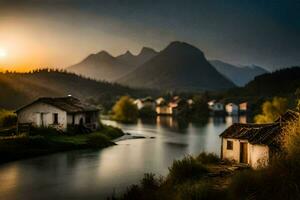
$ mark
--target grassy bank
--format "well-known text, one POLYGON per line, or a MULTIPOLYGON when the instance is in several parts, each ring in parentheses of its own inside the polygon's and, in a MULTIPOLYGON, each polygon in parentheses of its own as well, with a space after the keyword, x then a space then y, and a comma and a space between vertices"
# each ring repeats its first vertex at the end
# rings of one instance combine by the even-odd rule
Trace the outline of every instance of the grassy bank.
POLYGON ((217 157, 211 154, 202 154, 197 157, 188 156, 181 160, 175 160, 170 168, 167 176, 162 178, 152 174, 146 174, 139 184, 130 186, 125 193, 120 196, 111 198, 111 199, 150 200, 172 199, 177 200, 208 200, 212 199, 233 200, 251 199, 260 200, 264 200, 268 199, 279 200, 285 199, 289 200, 300 199, 300 120, 287 124, 284 128, 282 138, 280 138, 281 146, 281 151, 271 158, 268 166, 263 166, 255 170, 248 168, 244 168, 234 164, 221 162, 217 157))
POLYGON ((122 130, 109 126, 103 125, 99 131, 93 133, 85 134, 78 134, 74 135, 70 134, 65 134, 55 131, 57 130, 43 128, 35 129, 29 134, 22 134, 14 136, 5 136, 10 130, 4 130, 5 134, 1 134, 4 136, 0 136, 0 163, 26 158, 57 152, 64 151, 80 149, 98 149, 113 145, 112 140, 123 135, 122 130))

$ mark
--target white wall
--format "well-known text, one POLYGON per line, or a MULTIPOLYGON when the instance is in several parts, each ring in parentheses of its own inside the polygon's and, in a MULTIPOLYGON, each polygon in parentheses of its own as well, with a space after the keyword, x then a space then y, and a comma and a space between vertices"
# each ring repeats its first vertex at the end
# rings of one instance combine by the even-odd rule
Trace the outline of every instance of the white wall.
POLYGON ((47 104, 41 103, 35 103, 25 108, 18 113, 18 123, 31 123, 35 126, 41 126, 40 121, 40 113, 44 113, 44 126, 49 127, 47 126, 51 126, 66 130, 67 126, 67 114, 66 112, 55 107, 47 104), (54 112, 58 114, 58 125, 54 125, 53 122, 53 116, 54 112))

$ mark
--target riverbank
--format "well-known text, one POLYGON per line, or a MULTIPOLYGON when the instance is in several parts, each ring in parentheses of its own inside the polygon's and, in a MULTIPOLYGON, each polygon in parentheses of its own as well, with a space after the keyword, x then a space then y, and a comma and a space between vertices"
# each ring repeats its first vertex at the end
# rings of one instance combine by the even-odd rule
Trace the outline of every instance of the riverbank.
POLYGON ((23 134, 12 136, 0 136, 0 164, 11 161, 28 158, 60 152, 73 150, 84 149, 99 149, 114 145, 116 144, 112 141, 118 138, 124 136, 124 134, 122 130, 111 126, 103 125, 99 131, 91 133, 85 134, 66 134, 58 132, 52 129, 38 129, 29 134, 23 134))
POLYGON ((233 177, 241 171, 248 170, 249 167, 242 165, 237 165, 228 161, 222 161, 214 154, 201 153, 198 157, 187 156, 180 160, 175 160, 169 168, 169 174, 165 177, 160 177, 152 173, 145 174, 139 185, 132 185, 128 187, 125 193, 117 197, 112 195, 111 199, 115 200, 117 199, 126 200, 128 199, 133 200, 137 199, 141 200, 176 199, 180 200, 183 199, 187 200, 198 199, 226 199, 226 190, 230 184, 233 177))

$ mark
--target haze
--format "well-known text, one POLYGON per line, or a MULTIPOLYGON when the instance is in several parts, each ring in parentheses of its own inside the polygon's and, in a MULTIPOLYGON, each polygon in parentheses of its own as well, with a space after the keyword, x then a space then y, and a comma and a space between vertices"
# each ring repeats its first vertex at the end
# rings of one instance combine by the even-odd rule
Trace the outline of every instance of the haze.
POLYGON ((267 67, 271 70, 300 64, 300 20, 300 2, 296 0, 278 0, 274 1, 256 0, 210 0, 184 1, 125 1, 67 0, 0 0, 0 50, 5 51, 6 56, 0 59, 0 68, 23 71, 38 67, 65 67, 78 62, 91 53, 105 50, 116 56, 128 50, 137 54, 144 45, 160 50, 170 42, 176 40, 188 42, 203 50, 209 59, 218 59, 235 64, 255 64, 267 67))

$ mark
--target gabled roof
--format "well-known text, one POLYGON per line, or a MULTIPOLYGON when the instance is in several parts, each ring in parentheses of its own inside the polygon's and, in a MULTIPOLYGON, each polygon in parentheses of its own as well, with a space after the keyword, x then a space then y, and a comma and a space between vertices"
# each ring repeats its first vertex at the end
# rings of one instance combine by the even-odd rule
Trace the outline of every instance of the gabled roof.
POLYGON ((26 108, 36 103, 43 103, 48 104, 65 111, 68 113, 75 113, 86 112, 99 111, 99 109, 93 106, 83 103, 79 100, 73 97, 61 97, 55 98, 47 97, 43 97, 38 99, 33 102, 22 107, 15 111, 17 113, 26 108))
POLYGON ((237 139, 248 140, 249 143, 254 144, 261 144, 270 145, 276 142, 276 140, 281 133, 282 131, 282 127, 279 123, 263 124, 246 124, 236 123, 227 128, 222 134, 221 132, 220 137, 227 138, 237 139))
POLYGON ((295 120, 299 118, 299 112, 296 112, 292 110, 288 110, 287 112, 279 117, 278 118, 275 122, 282 123, 290 122, 295 120))

